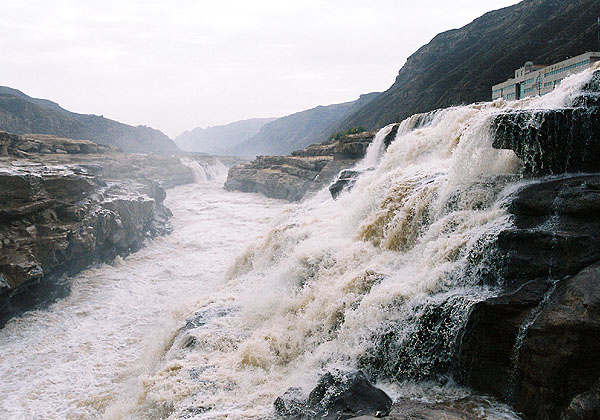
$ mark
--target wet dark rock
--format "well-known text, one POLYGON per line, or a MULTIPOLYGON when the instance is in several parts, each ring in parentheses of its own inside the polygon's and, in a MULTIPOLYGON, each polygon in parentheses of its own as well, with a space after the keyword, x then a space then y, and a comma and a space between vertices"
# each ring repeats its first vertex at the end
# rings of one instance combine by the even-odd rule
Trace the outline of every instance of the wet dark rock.
POLYGON ((390 411, 393 402, 383 391, 373 386, 361 371, 349 373, 327 373, 320 378, 318 383, 305 400, 298 389, 292 388, 273 403, 278 414, 286 418, 305 419, 342 420, 364 415, 379 417, 386 416, 390 411))
POLYGON ((533 184, 520 191, 511 202, 509 209, 513 216, 515 228, 502 232, 498 239, 498 246, 504 258, 503 265, 503 276, 508 285, 519 284, 537 278, 559 278, 574 274, 594 262, 600 260, 600 220, 598 216, 600 209, 600 175, 583 175, 533 184))
POLYGON ((561 413, 576 417, 578 412, 593 412, 593 399, 588 392, 600 378, 600 360, 597 355, 600 350, 600 221, 600 175, 583 175, 543 181, 525 187, 516 194, 509 206, 515 227, 501 233, 496 244, 500 277, 504 279, 498 296, 476 304, 471 311, 457 355, 458 369, 462 380, 477 390, 498 396, 531 419, 560 419, 561 413))
POLYGON ((335 200, 344 189, 348 190, 352 188, 362 171, 353 170, 345 169, 340 172, 337 177, 329 187, 330 194, 335 200))
POLYGON ((572 399, 567 408, 563 413, 560 420, 596 420, 600 418, 600 381, 590 390, 578 395, 572 399))
POLYGON ((512 149, 521 160, 526 173, 537 175, 560 174, 570 172, 600 172, 600 162, 597 158, 600 153, 600 108, 598 107, 600 90, 600 73, 596 72, 590 82, 585 86, 582 94, 575 99, 570 107, 547 110, 520 110, 503 113, 496 117, 493 123, 494 133, 493 147, 499 149, 512 149))
POLYGON ((274 406, 277 413, 286 418, 298 419, 302 419, 305 415, 307 409, 306 398, 304 397, 300 388, 289 388, 284 394, 276 399, 274 403, 274 406))
MULTIPOLYGON (((380 418, 388 420, 466 420, 470 420, 482 418, 480 414, 476 410, 481 407, 487 405, 485 401, 471 401, 467 399, 463 400, 450 401, 445 403, 435 403, 411 400, 405 398, 401 398, 395 401, 389 414, 380 418)), ((365 416, 354 417, 348 420, 374 420, 378 418, 370 415, 363 415, 365 416)))
POLYGON ((239 309, 232 307, 208 307, 208 308, 200 310, 195 313, 187 319, 185 325, 181 328, 180 332, 202 327, 216 319, 224 317, 234 312, 239 309))
POLYGON ((600 152, 600 107, 587 108, 582 107, 553 110, 516 111, 502 114, 495 119, 495 139, 492 147, 499 149, 512 149, 523 163, 525 172, 537 175, 558 174, 569 172, 598 172, 600 168, 600 160, 596 159, 600 152))

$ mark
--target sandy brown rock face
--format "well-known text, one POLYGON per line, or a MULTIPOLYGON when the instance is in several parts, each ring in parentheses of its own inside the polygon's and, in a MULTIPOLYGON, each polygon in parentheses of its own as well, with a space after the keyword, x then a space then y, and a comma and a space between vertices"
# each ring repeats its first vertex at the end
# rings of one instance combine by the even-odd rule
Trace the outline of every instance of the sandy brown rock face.
POLYGON ((226 189, 247 192, 257 192, 272 198, 279 198, 291 201, 301 200, 309 192, 315 192, 324 187, 334 180, 340 170, 350 167, 365 155, 367 148, 374 138, 376 132, 366 132, 344 136, 339 139, 311 145, 304 149, 292 152, 291 156, 259 156, 252 162, 232 167, 229 172, 225 185, 226 189))
POLYGON ((229 171, 225 186, 226 190, 236 190, 244 192, 258 192, 268 197, 284 199, 290 201, 296 201, 301 199, 319 173, 332 158, 328 157, 296 157, 262 156, 249 163, 233 167, 229 171))
POLYGON ((139 249, 146 238, 169 232, 168 219, 171 213, 161 204, 165 197, 165 191, 151 180, 143 184, 132 182, 107 182, 78 166, 63 166, 59 167, 28 165, 0 169, 0 291, 0 319, 3 323, 9 315, 27 307, 27 295, 31 289, 49 282, 64 273, 71 274, 84 268, 95 262, 109 261, 117 255, 126 255, 139 249))

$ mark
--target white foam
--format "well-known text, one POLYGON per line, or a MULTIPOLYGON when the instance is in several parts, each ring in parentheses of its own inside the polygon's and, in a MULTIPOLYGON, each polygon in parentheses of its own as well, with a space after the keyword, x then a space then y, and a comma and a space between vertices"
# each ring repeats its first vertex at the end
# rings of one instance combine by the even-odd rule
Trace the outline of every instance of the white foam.
MULTIPOLYGON (((343 193, 333 202, 325 192, 294 206, 252 195, 223 192, 215 182, 169 190, 168 204, 174 211, 174 233, 116 264, 86 271, 75 278, 73 294, 46 310, 31 313, 8 324, 0 333, 0 388, 4 391, 0 408, 10 419, 72 418, 87 419, 259 419, 273 415, 272 401, 292 385, 308 393, 321 373, 330 369, 356 369, 363 359, 376 356, 378 337, 390 332, 398 342, 413 345, 410 339, 427 307, 444 304, 455 326, 465 321, 469 305, 494 293, 493 288, 481 286, 472 271, 498 232, 511 224, 503 203, 516 186, 520 164, 512 151, 493 150, 489 127, 498 111, 551 107, 567 103, 589 73, 566 80, 552 95, 512 102, 498 101, 451 108, 427 115, 426 124, 405 121, 386 153, 381 147, 386 128, 378 134, 376 145, 367 155, 376 168, 360 177, 351 191, 343 193), (196 325, 177 335, 178 327, 192 311, 198 311, 196 325), (270 223, 271 227, 259 240, 249 241, 270 223)), ((383 383, 395 397, 461 399, 470 391, 448 385, 444 390, 429 382, 383 383)), ((432 366, 426 352, 413 354, 406 374, 417 376, 432 366)), ((506 410, 481 402, 482 418, 497 419, 516 418, 506 410)), ((198 167, 200 182, 210 178, 198 167)))

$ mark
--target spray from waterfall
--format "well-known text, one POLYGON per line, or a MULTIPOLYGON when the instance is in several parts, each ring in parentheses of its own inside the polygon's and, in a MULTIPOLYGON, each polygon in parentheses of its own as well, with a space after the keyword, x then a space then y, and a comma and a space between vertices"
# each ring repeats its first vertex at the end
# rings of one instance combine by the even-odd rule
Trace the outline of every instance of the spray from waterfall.
MULTIPOLYGON (((473 304, 494 295, 500 274, 494 273, 494 243, 499 232, 512 226, 506 207, 510 196, 522 185, 520 162, 512 151, 492 149, 491 123, 500 112, 567 105, 591 73, 566 80, 555 92, 544 97, 508 102, 503 100, 460 106, 414 116, 402 122, 394 141, 385 149, 384 140, 391 130, 390 125, 379 132, 360 167, 375 169, 362 172, 352 190, 343 192, 334 202, 322 194, 286 209, 263 238, 252 245, 232 264, 222 286, 212 291, 210 299, 190 319, 166 353, 164 365, 145 381, 144 400, 138 417, 170 404, 170 419, 194 415, 200 419, 257 419, 270 416, 274 399, 291 386, 307 395, 321 374, 328 371, 362 369, 383 385, 395 380, 396 386, 386 388, 395 397, 412 395, 416 386, 431 400, 461 394, 454 386, 440 387, 438 383, 446 383, 461 329, 473 304)), ((516 418, 510 416, 482 414, 480 418, 516 418)))
POLYGON ((180 160, 182 164, 191 169, 193 174, 194 182, 199 183, 203 183, 216 180, 224 180, 227 175, 227 167, 222 162, 217 159, 212 163, 201 161, 203 162, 187 157, 182 157, 180 160))

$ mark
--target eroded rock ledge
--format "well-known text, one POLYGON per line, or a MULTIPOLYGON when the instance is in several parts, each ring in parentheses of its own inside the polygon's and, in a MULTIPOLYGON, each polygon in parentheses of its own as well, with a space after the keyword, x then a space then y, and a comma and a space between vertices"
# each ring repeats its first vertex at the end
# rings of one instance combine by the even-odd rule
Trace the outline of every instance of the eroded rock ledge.
POLYGON ((457 372, 463 381, 477 390, 495 395, 525 414, 525 418, 539 420, 600 419, 600 269, 600 179, 599 170, 600 136, 599 111, 600 73, 596 72, 583 91, 569 107, 555 110, 528 110, 501 114, 494 121, 495 134, 494 147, 512 149, 522 161, 525 175, 561 175, 553 178, 540 178, 520 190, 512 199, 508 208, 514 223, 513 228, 501 232, 496 243, 496 274, 501 287, 497 296, 476 304, 471 313, 457 354, 457 372))
POLYGON ((476 389, 500 397, 531 419, 575 419, 600 418, 600 361, 597 356, 600 352, 600 217, 600 175, 582 175, 536 183, 524 188, 516 195, 509 208, 514 220, 514 228, 502 232, 497 240, 498 274, 503 280, 500 293, 495 297, 476 304, 469 318, 458 354, 458 370, 464 381, 476 389), (567 415, 571 406, 586 414, 581 417, 567 415))
MULTIPOLYGON (((140 249, 146 239, 169 232, 170 211, 162 204, 166 196, 165 188, 194 182, 194 171, 183 163, 180 156, 123 153, 115 148, 84 140, 75 140, 43 135, 17 135, 0 132, 0 327, 9 318, 26 310, 52 301, 68 293, 68 283, 64 275, 71 275, 96 263, 112 261, 117 255, 124 256, 140 249)), ((208 156, 193 156, 205 165, 214 163, 215 158, 208 156)))
POLYGON ((165 190, 155 182, 149 180, 144 183, 132 182, 107 182, 84 167, 75 165, 59 166, 27 165, 0 169, 0 326, 11 315, 66 292, 59 282, 61 274, 73 274, 97 262, 111 261, 118 255, 125 256, 141 248, 145 239, 166 233, 170 230, 168 223, 171 213, 162 203, 166 196, 165 190))
MULTIPOLYGON (((244 192, 258 192, 268 197, 284 199, 290 201, 297 201, 320 190, 332 181, 341 170, 353 166, 358 160, 363 158, 368 147, 375 137, 376 131, 349 135, 336 140, 311 145, 301 150, 292 152, 291 156, 259 156, 251 162, 232 167, 229 171, 225 186, 226 190, 236 190, 244 192)), ((398 128, 390 133, 390 137, 394 136, 398 128)))

